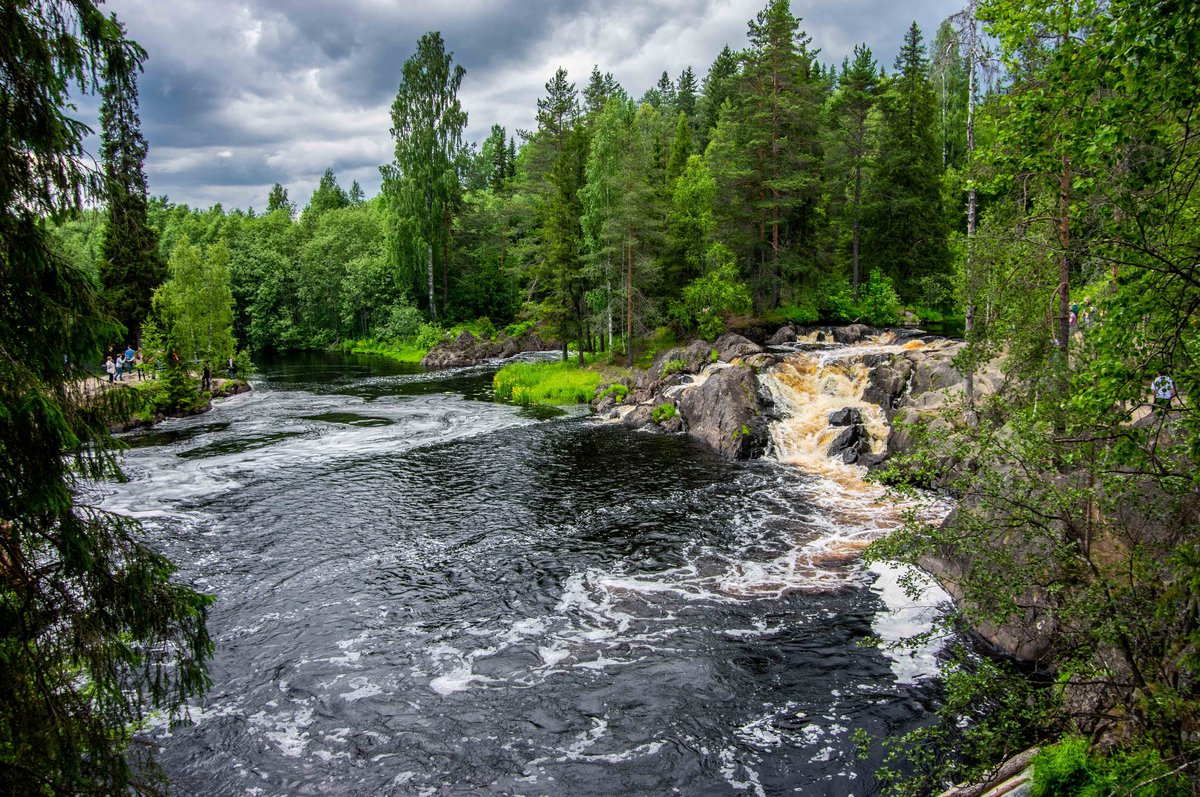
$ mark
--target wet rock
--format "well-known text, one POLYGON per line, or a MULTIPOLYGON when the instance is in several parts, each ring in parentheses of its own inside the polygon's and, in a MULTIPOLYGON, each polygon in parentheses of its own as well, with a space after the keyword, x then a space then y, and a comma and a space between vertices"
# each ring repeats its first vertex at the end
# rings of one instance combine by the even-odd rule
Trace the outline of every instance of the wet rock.
POLYGON ((682 419, 677 414, 659 424, 659 427, 665 432, 676 433, 683 431, 683 426, 682 419))
POLYGON ((639 429, 652 424, 652 408, 648 406, 638 406, 626 414, 622 420, 623 425, 631 429, 639 429))
POLYGON ((653 364, 646 374, 652 378, 662 379, 677 374, 696 374, 703 370, 711 361, 712 346, 706 341, 697 339, 692 341, 685 347, 676 347, 660 354, 656 357, 653 364))
POLYGON ((752 368, 740 365, 716 370, 703 383, 684 392, 678 402, 679 411, 690 435, 702 441, 731 459, 747 459, 761 455, 765 451, 768 439, 768 414, 765 410, 770 401, 762 395, 756 373, 752 368))
POLYGON ((831 457, 842 457, 844 461, 852 464, 860 453, 866 449, 869 439, 866 429, 862 424, 858 423, 844 427, 830 443, 827 449, 827 455, 831 457), (847 452, 852 452, 853 456, 849 460, 846 457, 847 452))
POLYGON ((851 407, 847 407, 835 411, 829 414, 829 425, 833 427, 862 425, 862 416, 858 409, 851 407))
POLYGON ((612 394, 607 395, 596 403, 594 408, 597 413, 601 414, 606 413, 614 408, 616 403, 612 394))
POLYGON ((766 369, 778 364, 781 358, 769 353, 761 352, 762 353, 751 354, 743 359, 742 363, 751 367, 758 371, 766 369))
POLYGON ((834 340, 839 344, 847 345, 859 343, 871 336, 878 334, 878 331, 868 326, 861 324, 853 324, 842 327, 836 327, 831 330, 834 340))
POLYGON ((876 404, 886 410, 893 410, 904 393, 913 370, 913 363, 905 357, 897 356, 874 368, 870 375, 870 381, 862 396, 863 400, 876 404))
POLYGON ((782 327, 767 340, 767 344, 771 346, 776 346, 794 342, 797 338, 797 332, 793 325, 789 324, 782 327))
POLYGON ((730 332, 722 335, 717 340, 715 345, 720 361, 730 362, 737 358, 743 358, 763 352, 763 348, 742 335, 730 332))

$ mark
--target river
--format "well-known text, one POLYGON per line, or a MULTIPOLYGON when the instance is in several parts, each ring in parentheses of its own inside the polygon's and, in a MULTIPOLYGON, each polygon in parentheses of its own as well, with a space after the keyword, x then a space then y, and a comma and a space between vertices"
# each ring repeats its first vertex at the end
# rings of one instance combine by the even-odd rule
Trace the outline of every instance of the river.
POLYGON ((261 362, 252 392, 219 403, 212 412, 125 436, 127 483, 103 486, 102 505, 143 519, 151 542, 180 566, 180 578, 217 597, 209 619, 216 646, 210 694, 191 709, 192 726, 147 732, 177 793, 200 795, 605 795, 866 794, 880 756, 856 757, 855 729, 882 736, 904 732, 927 720, 936 694, 934 649, 883 651, 864 640, 898 637, 927 621, 940 599, 908 606, 889 567, 866 568, 837 544, 878 533, 879 508, 852 497, 830 502, 830 480, 773 460, 732 464, 686 437, 634 432, 572 412, 524 409, 491 401, 491 367, 432 373, 367 356, 311 355, 261 362))

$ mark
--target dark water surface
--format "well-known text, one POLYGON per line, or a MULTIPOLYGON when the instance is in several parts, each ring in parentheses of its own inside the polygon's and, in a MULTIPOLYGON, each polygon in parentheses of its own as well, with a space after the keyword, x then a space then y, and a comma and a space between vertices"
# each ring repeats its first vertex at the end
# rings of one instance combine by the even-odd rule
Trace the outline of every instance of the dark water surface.
POLYGON ((878 760, 857 761, 851 733, 859 727, 877 735, 905 731, 927 716, 932 658, 928 651, 885 654, 861 642, 875 633, 893 637, 921 617, 899 606, 894 572, 820 560, 812 541, 839 534, 836 521, 813 500, 820 482, 773 462, 731 464, 686 438, 631 432, 572 413, 532 412, 490 402, 490 368, 431 374, 368 357, 312 356, 264 362, 252 393, 231 399, 204 416, 172 421, 128 439, 127 484, 106 487, 105 506, 142 517, 155 544, 180 565, 182 578, 217 596, 209 626, 217 643, 212 692, 192 711, 193 727, 154 732, 160 760, 180 795, 450 795, 867 794, 878 760))

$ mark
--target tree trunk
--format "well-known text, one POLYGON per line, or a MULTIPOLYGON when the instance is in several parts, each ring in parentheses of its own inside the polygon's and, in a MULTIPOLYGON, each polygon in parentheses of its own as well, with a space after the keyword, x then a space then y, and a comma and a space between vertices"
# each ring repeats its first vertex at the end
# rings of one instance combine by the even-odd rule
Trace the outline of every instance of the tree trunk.
MULTIPOLYGON (((974 181, 970 180, 968 194, 965 282, 967 295, 964 322, 964 336, 970 345, 974 316, 973 287, 972 282, 974 259, 974 240, 976 228, 976 192, 974 181)), ((972 12, 970 25, 968 91, 968 109, 966 130, 967 140, 967 158, 968 170, 972 166, 975 147, 974 122, 975 102, 975 79, 978 57, 977 23, 972 12)), ((969 407, 973 407, 975 395, 974 382, 974 369, 972 365, 966 374, 965 391, 969 407)))
POLYGON ((427 276, 428 286, 429 308, 431 321, 436 322, 438 317, 434 284, 434 269, 433 246, 431 242, 427 246, 427 276))
POLYGON ((627 252, 626 263, 626 343, 628 358, 628 365, 631 369, 634 364, 633 325, 633 249, 631 240, 627 238, 626 248, 627 252))
POLYGON ((852 220, 852 248, 853 270, 852 284, 853 296, 855 302, 859 301, 860 269, 860 227, 859 212, 861 196, 862 170, 861 162, 855 162, 855 179, 853 197, 852 220))

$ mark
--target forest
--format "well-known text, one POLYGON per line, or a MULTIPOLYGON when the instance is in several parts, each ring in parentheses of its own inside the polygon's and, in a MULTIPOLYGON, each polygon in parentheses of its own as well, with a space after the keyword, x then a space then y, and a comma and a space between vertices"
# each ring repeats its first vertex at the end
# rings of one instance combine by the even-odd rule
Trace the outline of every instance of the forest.
MULTIPOLYGON (((139 213, 158 250, 115 271, 103 248, 115 235, 109 215, 100 209, 64 223, 55 231, 67 254, 85 268, 97 269, 126 328, 138 331, 150 307, 150 293, 180 244, 213 249, 213 268, 225 272, 234 305, 233 332, 238 345, 255 351, 321 348, 349 340, 437 342, 436 326, 487 319, 486 329, 536 325, 547 339, 568 340, 590 351, 620 349, 667 326, 681 336, 722 326, 728 316, 756 314, 807 323, 822 319, 894 323, 903 305, 929 321, 962 314, 959 285, 966 218, 968 55, 950 21, 929 42, 916 24, 903 34, 903 47, 890 75, 864 45, 841 63, 825 66, 786 3, 772 3, 751 25, 746 51, 722 50, 700 80, 690 66, 674 79, 666 73, 637 99, 597 65, 581 87, 561 68, 546 83, 534 131, 508 131, 496 124, 480 146, 463 144, 467 113, 456 96, 464 75, 438 33, 426 34, 405 64, 392 115, 397 159, 381 166, 384 190, 368 200, 356 182, 345 189, 329 168, 305 208, 296 208, 278 183, 258 210, 193 209, 153 197, 139 213)), ((113 142, 133 142, 139 132, 114 120, 107 128, 113 142)))
POLYGON ((709 338, 748 322, 961 320, 968 344, 960 370, 1001 369, 1004 388, 991 396, 967 394, 917 451, 881 472, 898 489, 936 487, 959 500, 953 523, 931 528, 914 521, 870 555, 920 564, 926 556, 969 556, 960 623, 998 625, 1034 612, 1054 622, 1054 645, 1031 673, 961 645, 950 658, 941 720, 903 739, 863 739, 894 753, 893 792, 927 795, 958 781, 985 779, 999 760, 1041 744, 1038 794, 1200 794, 1200 597, 1197 484, 1200 315, 1200 160, 1193 123, 1200 93, 1200 8, 1177 0, 973 0, 929 37, 914 22, 893 65, 882 65, 864 45, 840 63, 826 63, 786 0, 771 0, 749 25, 745 49, 722 49, 701 77, 689 67, 634 96, 598 64, 585 79, 559 70, 546 81, 534 131, 493 129, 479 146, 463 142, 468 112, 457 98, 465 73, 436 31, 423 35, 403 67, 391 113, 395 160, 381 165, 382 191, 372 199, 328 170, 304 209, 276 182, 260 210, 194 209, 148 193, 136 82, 145 53, 87 0, 3 5, 0 185, 4 313, 0 373, 0 568, 5 576, 0 609, 0 757, 10 793, 117 792, 138 776, 124 754, 145 704, 170 712, 206 687, 206 597, 171 582, 171 563, 139 544, 134 522, 74 505, 73 485, 117 468, 104 429, 123 397, 85 402, 64 375, 61 360, 94 364, 106 347, 128 340, 214 366, 247 353, 373 345, 423 352, 459 323, 493 335, 534 329, 567 347, 633 359, 658 336, 709 338), (82 126, 64 112, 73 90, 101 93, 102 170, 81 166, 82 126), (1166 408, 1146 413, 1151 380, 1170 374, 1178 394, 1166 408))

